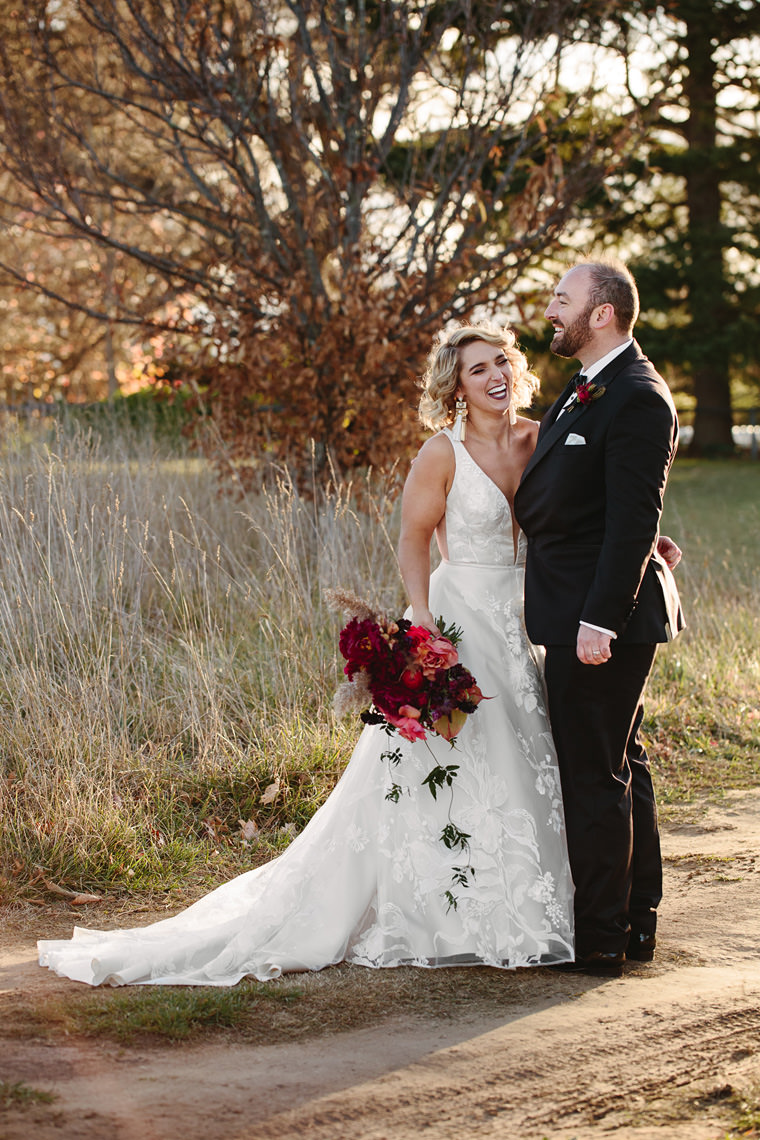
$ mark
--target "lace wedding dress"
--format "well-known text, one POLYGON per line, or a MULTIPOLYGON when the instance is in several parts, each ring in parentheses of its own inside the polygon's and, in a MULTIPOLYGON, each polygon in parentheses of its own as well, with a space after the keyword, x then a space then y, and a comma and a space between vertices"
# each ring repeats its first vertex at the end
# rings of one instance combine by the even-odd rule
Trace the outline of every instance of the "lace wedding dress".
POLYGON ((373 725, 364 729, 342 779, 305 829, 279 857, 226 883, 178 915, 143 928, 107 932, 75 928, 72 940, 39 942, 40 964, 85 983, 232 985, 247 975, 269 980, 287 971, 317 970, 344 960, 368 967, 489 965, 507 968, 572 960, 572 884, 567 857, 559 778, 545 708, 540 662, 524 631, 522 612, 525 537, 520 534, 516 554, 508 501, 459 442, 453 442, 457 469, 445 512, 447 556, 431 577, 431 611, 464 629, 459 654, 487 696, 451 746, 437 736, 411 745, 373 725), (433 795, 421 782, 433 766, 435 762, 460 765, 453 787, 433 795), (449 851, 439 837, 449 819, 470 836, 468 852, 449 851), (403 760, 391 770, 381 756, 388 746, 402 748, 403 760), (471 867, 466 886, 451 884, 454 866, 471 867), (393 781, 405 788, 397 803, 385 798, 393 781))

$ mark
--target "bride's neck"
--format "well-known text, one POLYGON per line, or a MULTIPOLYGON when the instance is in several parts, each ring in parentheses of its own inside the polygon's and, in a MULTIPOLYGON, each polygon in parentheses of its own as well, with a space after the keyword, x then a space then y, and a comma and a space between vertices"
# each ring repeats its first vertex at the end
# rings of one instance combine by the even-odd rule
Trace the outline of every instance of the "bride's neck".
POLYGON ((467 442, 486 444, 507 445, 510 441, 513 430, 513 426, 505 416, 503 420, 494 421, 490 420, 469 422, 467 426, 467 442))

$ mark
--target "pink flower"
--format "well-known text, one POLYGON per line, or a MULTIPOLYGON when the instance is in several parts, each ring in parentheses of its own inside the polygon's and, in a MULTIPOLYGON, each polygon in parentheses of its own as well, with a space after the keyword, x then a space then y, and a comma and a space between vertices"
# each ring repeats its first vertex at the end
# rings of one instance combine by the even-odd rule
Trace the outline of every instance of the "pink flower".
POLYGON ((419 709, 409 705, 403 705, 397 715, 384 713, 386 720, 397 728, 401 736, 410 741, 425 739, 426 733, 419 721, 421 713, 419 709))
POLYGON ((458 663, 458 653, 453 644, 446 638, 440 636, 433 638, 429 641, 418 645, 414 655, 417 662, 421 667, 425 676, 433 679, 437 670, 449 668, 458 663))

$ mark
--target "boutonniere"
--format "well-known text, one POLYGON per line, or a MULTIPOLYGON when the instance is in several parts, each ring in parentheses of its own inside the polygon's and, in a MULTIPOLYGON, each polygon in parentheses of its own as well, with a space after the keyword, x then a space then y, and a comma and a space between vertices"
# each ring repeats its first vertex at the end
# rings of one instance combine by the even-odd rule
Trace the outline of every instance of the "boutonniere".
POLYGON ((599 386, 592 381, 586 380, 577 384, 569 402, 566 406, 565 411, 570 411, 577 405, 587 406, 604 395, 606 389, 605 385, 599 386))

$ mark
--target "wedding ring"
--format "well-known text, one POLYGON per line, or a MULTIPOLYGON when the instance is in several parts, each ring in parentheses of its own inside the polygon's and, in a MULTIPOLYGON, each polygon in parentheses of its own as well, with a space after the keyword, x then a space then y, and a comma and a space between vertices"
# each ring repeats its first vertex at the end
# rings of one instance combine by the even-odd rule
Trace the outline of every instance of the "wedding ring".
POLYGON ((599 650, 595 650, 591 652, 594 654, 592 655, 596 656, 600 655, 601 651, 599 650))

